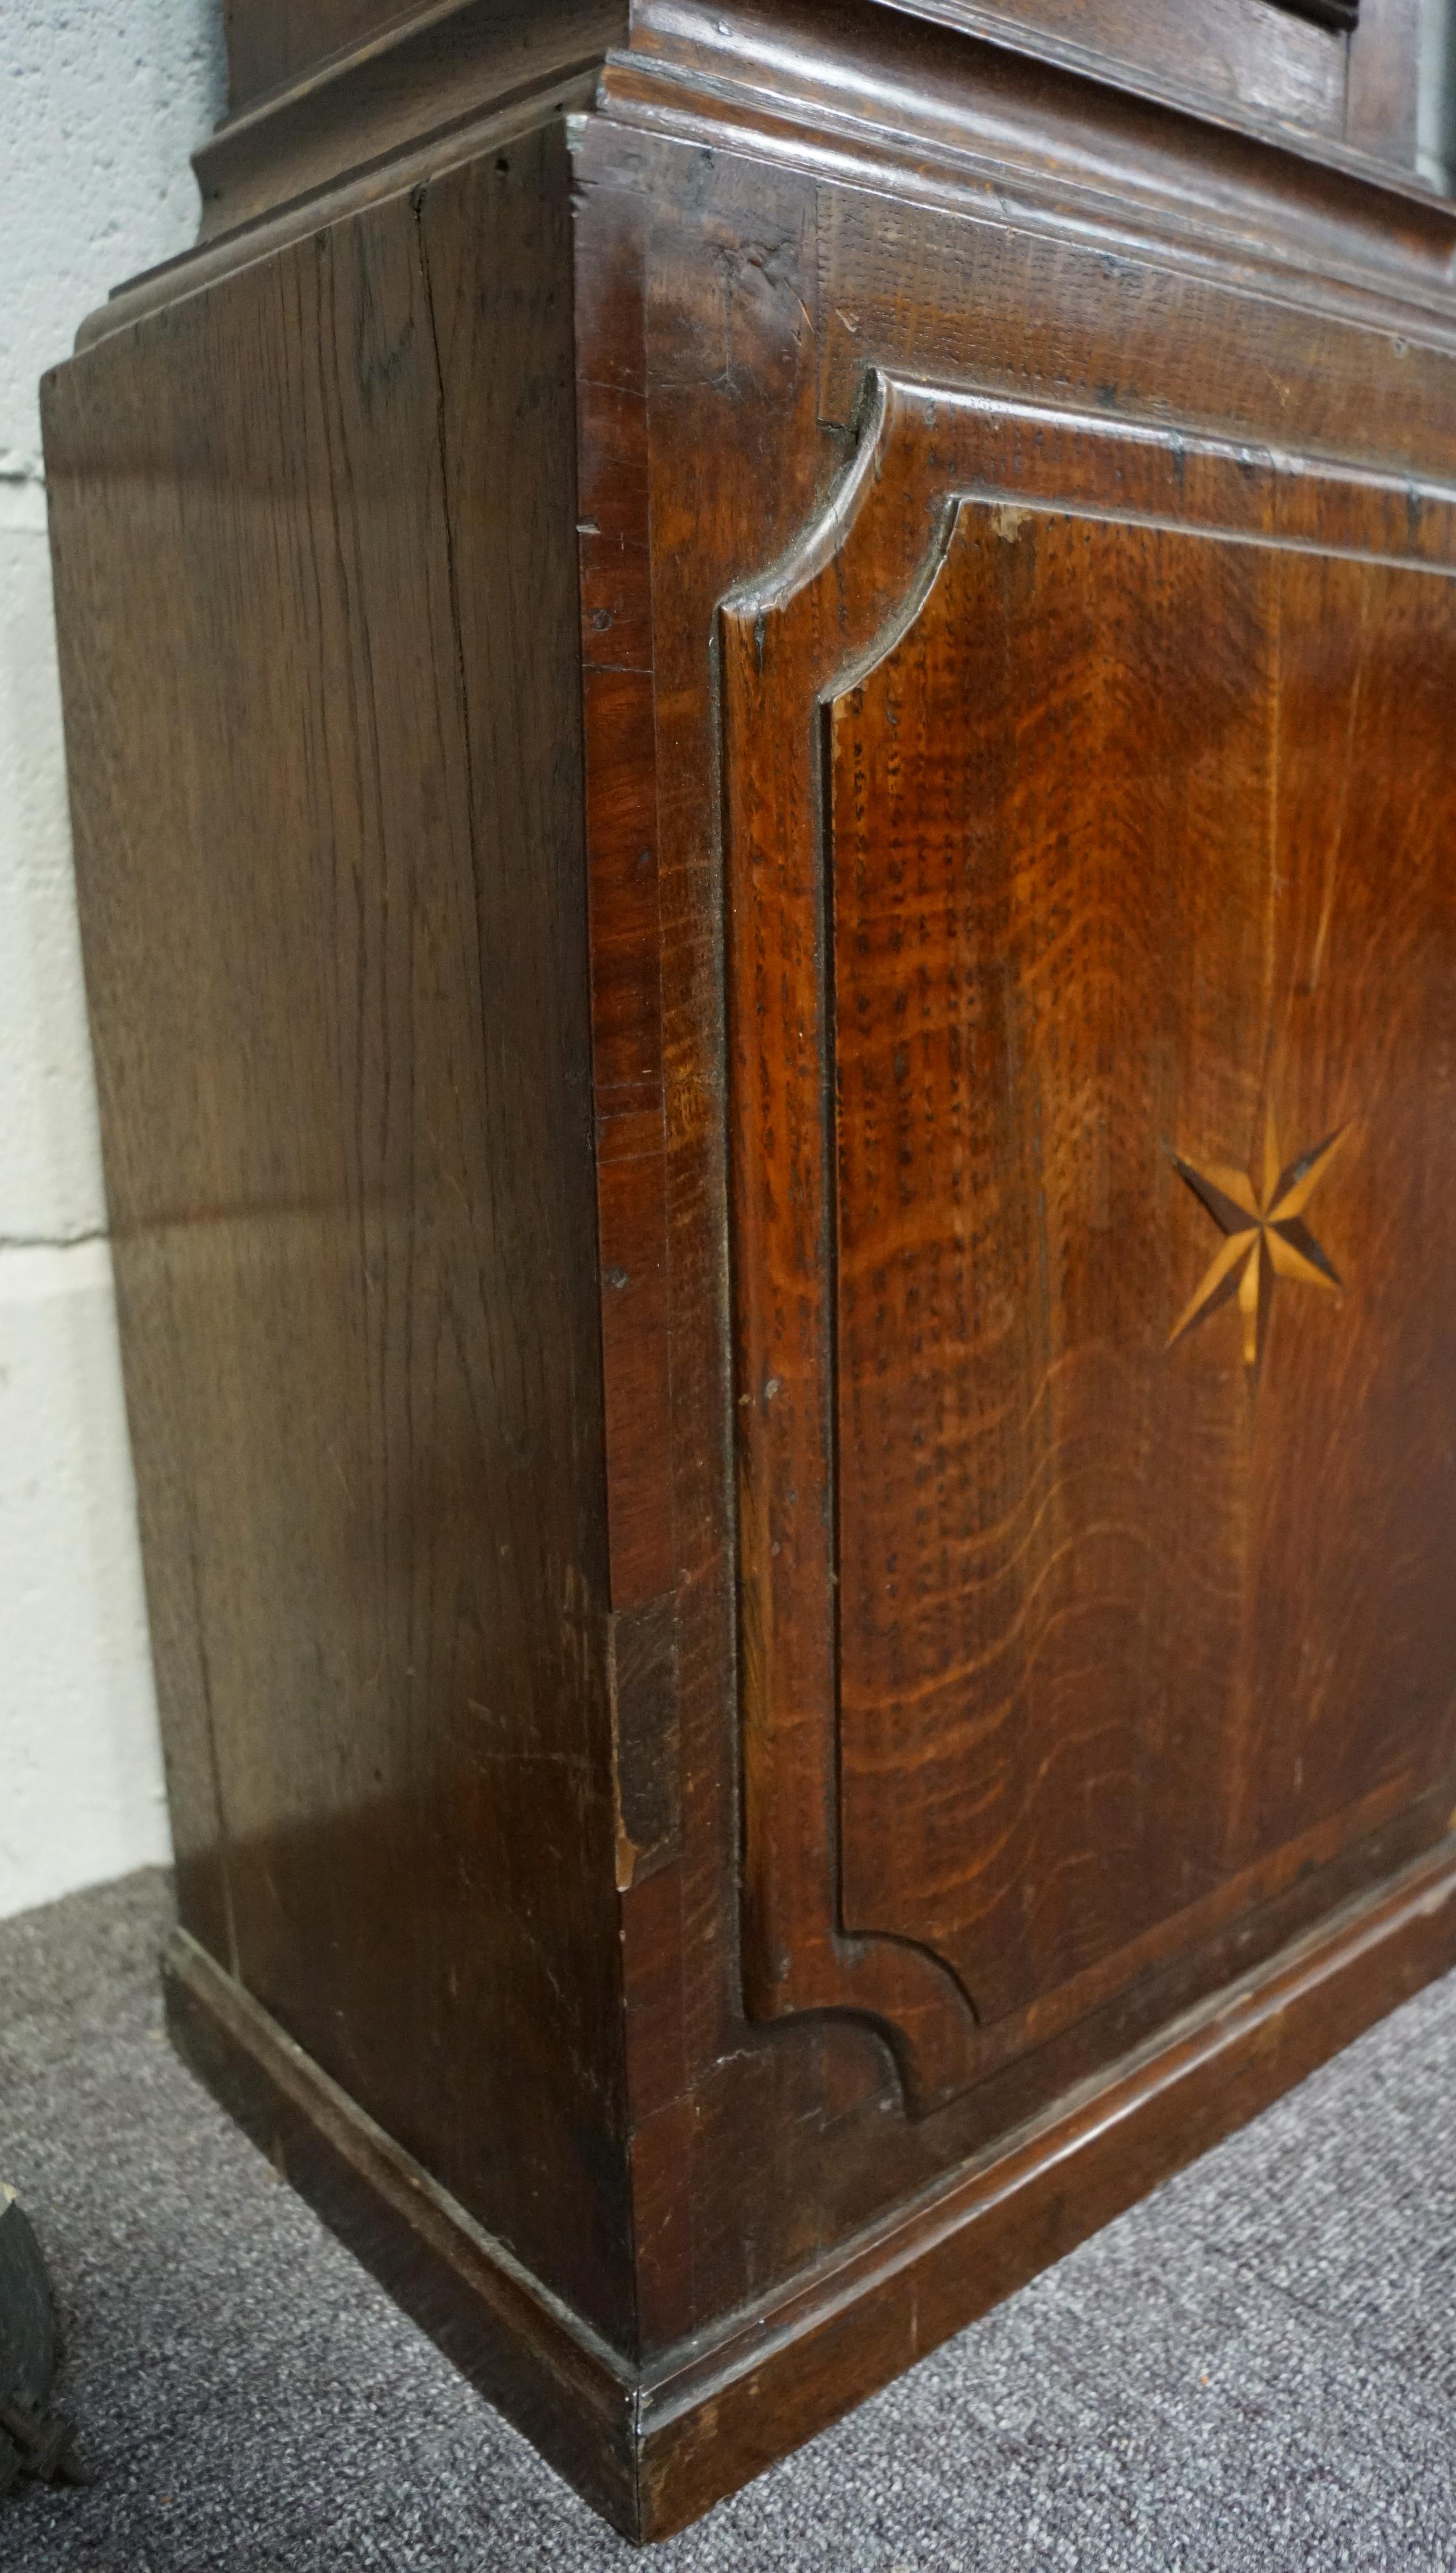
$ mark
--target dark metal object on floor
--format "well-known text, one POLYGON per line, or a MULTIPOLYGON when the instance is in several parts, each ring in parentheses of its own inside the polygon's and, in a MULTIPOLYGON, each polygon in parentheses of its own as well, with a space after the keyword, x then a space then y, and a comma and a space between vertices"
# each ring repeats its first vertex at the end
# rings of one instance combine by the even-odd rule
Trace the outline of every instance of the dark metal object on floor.
POLYGON ((78 2482, 85 2479, 74 2449, 71 2424, 48 2406, 62 2351, 59 2324, 39 2242, 14 2193, 0 2182, 0 2498, 23 2479, 78 2482))

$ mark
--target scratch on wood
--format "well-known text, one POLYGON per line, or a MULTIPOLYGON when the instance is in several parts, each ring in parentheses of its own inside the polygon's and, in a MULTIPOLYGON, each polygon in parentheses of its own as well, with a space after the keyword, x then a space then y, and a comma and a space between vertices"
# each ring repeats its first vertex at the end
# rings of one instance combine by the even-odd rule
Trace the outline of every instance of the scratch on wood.
POLYGON ((608 1620, 607 1664, 612 1733, 617 1889, 623 1892, 675 1855, 680 1844, 679 1739, 677 1704, 677 1596, 672 1592, 644 1605, 615 1612, 608 1620))

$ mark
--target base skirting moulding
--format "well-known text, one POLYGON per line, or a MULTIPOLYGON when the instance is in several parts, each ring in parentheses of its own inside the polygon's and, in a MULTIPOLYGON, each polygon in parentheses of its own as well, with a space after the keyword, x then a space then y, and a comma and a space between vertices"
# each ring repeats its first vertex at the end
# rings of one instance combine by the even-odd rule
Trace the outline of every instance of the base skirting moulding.
POLYGON ((485 2393, 627 2534, 676 2529, 1032 2276, 1456 1959, 1456 208, 1415 179, 1413 0, 229 0, 233 112, 197 161, 209 211, 198 250, 119 290, 42 392, 79 907, 182 1930, 166 1971, 178 2042, 267 2149, 485 2393))
POLYGON ((360 2109, 184 1931, 175 1933, 164 1967, 170 2026, 184 2057, 284 2174, 464 2373, 626 2537, 663 2539, 903 2371, 1273 2101, 1456 1960, 1456 1843, 1447 1842, 1256 1969, 1059 2108, 714 2330, 633 2366, 552 2296, 360 2109))

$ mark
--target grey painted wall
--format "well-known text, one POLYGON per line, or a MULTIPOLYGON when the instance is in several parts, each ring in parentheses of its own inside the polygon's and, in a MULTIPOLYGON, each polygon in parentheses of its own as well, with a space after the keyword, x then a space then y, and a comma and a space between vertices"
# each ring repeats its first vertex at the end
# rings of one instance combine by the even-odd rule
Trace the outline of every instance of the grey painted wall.
POLYGON ((186 246, 197 224, 189 151, 222 112, 221 0, 0 0, 0 1916, 167 1855, 168 1842, 136 1540, 135 1501, 122 1407, 90 1058, 79 964, 58 704, 36 393, 40 372, 67 352, 79 321, 117 282, 186 246))

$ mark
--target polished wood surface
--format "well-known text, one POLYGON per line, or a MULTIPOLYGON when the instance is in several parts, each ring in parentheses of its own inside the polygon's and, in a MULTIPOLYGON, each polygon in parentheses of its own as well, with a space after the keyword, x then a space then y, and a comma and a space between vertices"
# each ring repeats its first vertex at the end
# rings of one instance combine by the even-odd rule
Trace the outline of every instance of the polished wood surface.
MULTIPOLYGON (((774 1879, 794 1907, 791 1971, 813 1970, 805 1917, 833 1932, 833 1697, 822 1664, 803 1692, 801 1795, 792 1813, 755 1789, 762 1636, 757 1604, 784 1533, 746 1490, 739 1535, 750 1896, 742 1951, 735 1938, 734 1701, 719 1696, 732 1603, 705 1553, 718 1460, 703 1433, 711 1386, 751 1441, 772 1367, 709 1338, 704 1287, 721 1257, 722 1126, 697 1066, 717 1061, 726 969, 713 910, 724 866, 718 809, 699 781, 732 783, 721 691, 702 647, 722 608, 792 566, 864 444, 862 404, 871 367, 996 390, 1005 408, 1084 390, 1083 410, 1161 432, 1172 519, 1184 514, 1166 409, 1181 421, 1183 484, 1193 488, 1211 420, 1235 452, 1278 436, 1293 457, 1330 444, 1337 383, 1346 452, 1451 481, 1451 316, 1436 278, 1436 240, 1452 241, 1449 214, 1391 193, 1384 230, 1369 191, 1211 132, 1190 174, 1206 243, 1197 255, 1130 125, 1070 223, 1064 196, 1033 159, 1032 112, 1073 119, 1071 93, 1032 67, 1019 127, 999 67, 989 101, 970 71, 926 94, 913 203, 850 184, 848 134, 823 142, 828 50, 808 53, 813 105, 790 148, 780 123, 750 179, 734 159, 755 110, 723 77, 723 39, 697 21, 713 82, 694 97, 692 162, 654 133, 691 65, 679 19, 674 44, 610 73, 609 96, 630 133, 635 188, 623 190, 605 129, 591 126, 582 147, 581 257, 600 239, 617 277, 646 231, 660 888, 669 1076, 674 1525, 680 1571, 684 1859, 624 1903, 628 1939, 645 1919, 635 2060, 660 2088, 634 2115, 634 2184, 664 2221, 645 2229, 638 2274, 644 2324, 668 2339, 755 2292, 764 2270, 808 2259, 1026 2112, 1041 2067, 1028 2056, 908 2120, 893 2054, 910 2002, 871 2028, 845 2015, 769 2019, 772 2045, 737 2055, 736 1977, 762 2012, 775 1944, 762 1930, 764 1831, 783 1825, 792 1855, 774 1879), (1014 229, 966 179, 962 137, 984 149, 993 103, 1026 142, 1014 229), (1220 286, 1209 279, 1207 240, 1218 241, 1220 286)), ((814 1195, 795 1195, 826 1104, 788 1137, 751 1108, 757 1047, 735 1048, 723 1080, 736 1157, 774 1133, 797 1157, 769 1200, 811 1235, 814 1195)), ((1176 2013, 1210 1960, 1172 1937, 1102 2021, 1101 2044, 1135 2044, 1155 2012, 1176 2013)), ((1440 1826, 1410 1806, 1318 1856, 1331 1904, 1440 1826)), ((1249 1935, 1276 1945, 1307 1918, 1303 1851, 1253 1910, 1211 1926, 1234 1973, 1249 1935)), ((1165 1333, 1208 1263, 1207 1219, 1165 1162, 1162 1182, 1186 1229, 1165 1333)), ((1380 543, 1405 553, 1411 501, 1399 469, 1380 487, 1380 543)), ((723 925, 729 993, 739 989, 742 910, 729 899, 723 925)), ((883 623, 875 592, 844 590, 866 650, 883 623)), ((798 763, 811 739, 807 709, 762 755, 798 763)), ((739 1300, 793 1283, 733 1261, 739 1300)), ((934 533, 926 519, 907 527, 903 597, 934 533)), ((1231 1152, 1236 1134, 1167 1137, 1172 1150, 1231 1152)), ((939 1995, 946 1978, 903 1950, 898 1972, 939 1995)), ((771 995, 788 1017, 772 946, 771 995)), ((786 1647, 808 1645, 790 1609, 786 1647)))
POLYGON ((1165 98, 1198 98, 1233 119, 1270 118, 1411 170, 1415 164, 1420 38, 1420 0, 1204 0, 1196 10, 1150 7, 1137 0, 945 0, 925 13, 972 28, 1001 29, 1021 43, 1031 34, 1093 72, 1114 74, 1165 98))
POLYGON ((143 360, 118 338, 50 380, 46 407, 78 865, 127 1375, 185 1922, 314 2058, 563 2296, 627 2335, 626 2194, 588 1062, 574 559, 568 176, 559 128, 321 236, 151 325, 143 360), (171 676, 155 698, 138 634, 156 637, 171 676))
POLYGON ((1456 659, 1452 501, 1209 444, 892 383, 824 522, 770 587, 732 600, 723 637, 734 1045, 744 1517, 751 1985, 762 2008, 861 2007, 883 2018, 916 2100, 929 2108, 1021 2056, 1038 2059, 1031 2106, 1091 2068, 1109 2009, 1163 2013, 1170 1950, 1184 1996, 1226 1976, 1234 1923, 1244 1956, 1288 1933, 1289 1911, 1251 1918, 1296 1879, 1304 1906, 1446 1828, 1456 1777, 1451 1705, 1429 1682, 1456 1654, 1442 1561, 1451 1462, 1420 1366, 1431 1311, 1421 1210, 1447 1154, 1443 1106, 1456 1069, 1428 974, 1452 943, 1441 864, 1456 788, 1443 756, 1456 659), (1393 1626, 1368 1620, 1360 1573, 1372 1543, 1391 1549, 1393 1626), (1172 1139, 1238 1137, 1242 1166, 1178 1157, 1172 1139), (1322 1185, 1350 1291, 1303 1219, 1322 1185), (1414 562, 1380 558, 1397 496, 1414 562), (1314 1150, 1283 1159, 1274 1118, 1292 1116, 1314 1150), (1421 789, 1405 799, 1387 766, 1395 739, 1421 789), (1295 1311, 1274 1279, 1326 1291, 1295 1311), (1210 1211, 1228 1246, 1207 1261, 1210 1211))
POLYGON ((1018 0, 1018 5, 956 8, 944 13, 970 25, 1000 26, 1015 34, 1028 29, 1087 59, 1089 66, 1179 94, 1202 93, 1228 111, 1271 115, 1332 137, 1344 133, 1351 27, 1359 23, 1356 10, 1320 0, 1296 10, 1265 0, 1205 0, 1194 10, 1147 7, 1139 0, 1018 0))
MULTIPOLYGON (((594 70, 608 47, 629 54, 710 29, 740 72, 802 74, 796 12, 764 9, 757 43, 750 12, 679 7, 676 0, 439 0, 404 8, 374 0, 226 0, 230 114, 193 157, 203 203, 203 239, 246 228, 267 213, 374 171, 386 155, 433 144, 436 161, 454 153, 469 122, 553 83, 557 113, 576 77, 594 70)), ((843 65, 867 38, 898 65, 889 91, 856 90, 856 121, 894 125, 894 96, 908 67, 933 57, 942 25, 1025 60, 1029 52, 1094 82, 1110 100, 1109 82, 1170 106, 1381 160, 1409 173, 1415 165, 1420 0, 1203 0, 1196 11, 1168 9, 1164 0, 838 0, 836 7, 803 12, 816 41, 843 65)))
POLYGON ((1365 0, 1354 32, 1256 0, 1205 19, 1232 86, 1154 65, 1164 11, 676 0, 538 14, 555 51, 521 70, 504 9, 473 0, 290 59, 199 164, 211 211, 197 256, 119 292, 45 395, 70 764, 135 1452, 185 1909, 172 2007, 206 2074, 484 2387, 632 2534, 675 2526, 1100 2222, 1456 1956, 1449 1518, 1456 1388, 1444 1316, 1451 1079, 1452 572, 1456 570, 1456 217, 1400 171, 1409 19, 1365 0), (1270 60, 1339 60, 1326 123, 1258 91, 1270 60))
POLYGON ((1353 1903, 1285 1953, 1277 1973, 1244 1978, 1069 2111, 1023 2129, 1004 2149, 979 2157, 720 2326, 633 2368, 537 2286, 424 2170, 366 2119, 185 1932, 176 1933, 163 1967, 170 2025, 182 2052, 274 2161, 468 2376, 615 2525, 631 2538, 665 2538, 922 2357, 1310 2073, 1328 2055, 1456 1960, 1456 1867, 1450 1854, 1416 1862, 1376 1897, 1353 1903))

